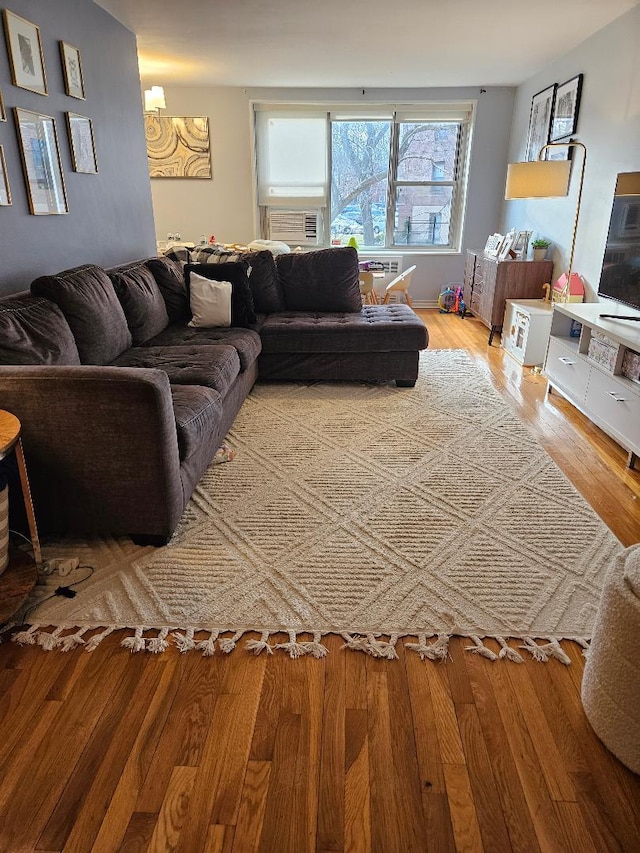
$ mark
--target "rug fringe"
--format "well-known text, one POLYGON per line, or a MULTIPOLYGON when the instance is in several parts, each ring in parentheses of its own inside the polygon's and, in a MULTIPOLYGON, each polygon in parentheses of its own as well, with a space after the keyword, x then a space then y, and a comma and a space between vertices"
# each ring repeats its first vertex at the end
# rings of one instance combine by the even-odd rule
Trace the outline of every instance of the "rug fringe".
MULTIPOLYGON (((528 635, 518 637, 514 636, 444 633, 435 634, 424 631, 416 634, 329 632, 338 634, 345 640, 341 648, 365 653, 373 658, 391 660, 398 659, 397 645, 401 637, 405 638, 404 648, 419 655, 422 660, 445 662, 449 656, 449 645, 452 636, 462 636, 472 641, 473 645, 465 646, 465 651, 482 657, 490 661, 507 660, 520 664, 525 661, 517 649, 507 643, 508 639, 521 642, 519 648, 529 653, 533 660, 544 663, 554 658, 565 665, 571 665, 571 659, 559 645, 562 639, 574 642, 581 647, 583 656, 588 657, 590 645, 588 638, 582 637, 538 638, 528 635), (484 643, 488 639, 494 640, 500 647, 497 653, 484 643), (408 641, 412 637, 417 637, 417 642, 408 641)), ((243 635, 255 629, 241 629, 228 636, 233 630, 226 627, 221 629, 179 628, 167 626, 150 628, 139 625, 129 627, 134 633, 122 639, 120 645, 134 653, 144 651, 160 655, 173 645, 182 653, 196 649, 205 657, 213 656, 217 648, 225 654, 233 653, 243 635), (156 636, 144 637, 146 631, 156 632, 156 636), (207 635, 204 639, 196 639, 195 633, 207 635)), ((116 630, 123 630, 124 626, 111 625, 104 627, 94 625, 82 626, 64 625, 53 628, 34 623, 10 637, 11 641, 21 646, 36 645, 47 651, 58 650, 65 653, 81 646, 87 652, 93 652, 103 640, 116 630), (90 631, 98 631, 86 640, 84 635, 90 631)), ((306 656, 322 660, 328 653, 328 648, 322 643, 323 631, 287 629, 288 642, 270 644, 269 637, 282 631, 258 628, 260 639, 248 639, 243 649, 256 655, 266 652, 270 656, 276 650, 286 652, 292 660, 306 656), (312 640, 300 640, 301 634, 312 634, 312 640)), ((14 623, 0 628, 0 636, 16 627, 14 623)))

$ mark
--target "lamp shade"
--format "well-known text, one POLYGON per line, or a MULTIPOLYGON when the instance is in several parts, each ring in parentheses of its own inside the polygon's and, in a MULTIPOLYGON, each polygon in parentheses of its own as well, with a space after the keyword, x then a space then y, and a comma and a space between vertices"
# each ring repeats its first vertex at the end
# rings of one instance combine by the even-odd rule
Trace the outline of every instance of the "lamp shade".
POLYGON ((164 92, 163 86, 152 86, 151 89, 144 91, 144 105, 145 111, 151 111, 159 109, 165 109, 166 107, 164 92))
POLYGON ((534 161, 508 164, 505 199, 538 198, 566 196, 568 192, 571 162, 567 160, 563 161, 534 161))

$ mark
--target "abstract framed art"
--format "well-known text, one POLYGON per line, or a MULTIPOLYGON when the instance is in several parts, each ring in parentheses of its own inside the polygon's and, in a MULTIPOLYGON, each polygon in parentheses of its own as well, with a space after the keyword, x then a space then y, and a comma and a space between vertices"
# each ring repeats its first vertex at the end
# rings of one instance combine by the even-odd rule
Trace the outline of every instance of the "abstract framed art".
POLYGON ((15 117, 31 213, 35 215, 58 214, 68 213, 68 207, 54 117, 19 108, 14 108, 15 117))
POLYGON ((3 14, 6 40, 9 57, 13 85, 47 96, 47 89, 43 54, 39 27, 34 24, 6 9, 3 14))
POLYGON ((549 141, 557 141, 576 133, 582 88, 583 74, 579 74, 557 87, 557 88, 549 141))
POLYGON ((192 178, 211 179, 212 175, 211 167, 208 117, 169 117, 145 114, 145 129, 150 178, 192 178))
POLYGON ((12 204, 11 194, 10 189, 3 146, 0 144, 0 206, 8 206, 12 204))
POLYGON ((68 111, 66 116, 72 159, 73 171, 81 173, 96 174, 98 170, 93 129, 91 119, 68 111))
POLYGON ((558 85, 554 84, 535 94, 532 99, 526 149, 525 161, 537 160, 541 148, 549 141, 549 137, 555 94, 558 85))
POLYGON ((78 48, 63 41, 60 41, 60 49, 65 85, 65 91, 68 96, 83 100, 85 99, 85 92, 80 53, 78 48))

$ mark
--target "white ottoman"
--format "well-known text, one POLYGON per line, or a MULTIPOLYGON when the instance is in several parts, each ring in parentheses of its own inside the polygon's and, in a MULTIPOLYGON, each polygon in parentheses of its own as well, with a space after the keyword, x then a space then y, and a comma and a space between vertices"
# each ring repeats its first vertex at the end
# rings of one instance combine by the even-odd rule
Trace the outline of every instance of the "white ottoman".
POLYGON ((617 557, 609 570, 604 586, 582 684, 582 700, 587 717, 597 735, 617 758, 636 773, 640 774, 640 657, 638 653, 638 639, 640 635, 640 543, 625 550, 617 557))

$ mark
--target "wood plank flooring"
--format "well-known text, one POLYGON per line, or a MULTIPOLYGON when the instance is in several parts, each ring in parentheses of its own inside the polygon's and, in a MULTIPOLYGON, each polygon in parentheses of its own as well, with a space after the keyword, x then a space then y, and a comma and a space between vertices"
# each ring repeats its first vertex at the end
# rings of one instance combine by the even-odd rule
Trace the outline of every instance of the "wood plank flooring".
MULTIPOLYGON (((468 641, 454 639, 446 663, 422 662, 399 643, 399 661, 388 662, 341 650, 342 638, 326 638, 331 653, 324 659, 253 656, 242 652, 205 658, 194 654, 132 655, 119 647, 120 636, 113 634, 93 652, 48 653, 7 643, 0 646, 0 851, 28 851, 138 851, 318 853, 333 851, 487 851, 551 851, 640 851, 640 780, 609 754, 590 729, 579 700, 583 660, 577 646, 562 644, 573 663, 493 663, 463 650, 468 641)), ((424 310, 433 348, 464 348, 484 368, 521 418, 535 430, 547 450, 625 545, 640 541, 640 471, 625 469, 626 453, 557 395, 546 401, 544 378, 522 369, 495 344, 487 348, 487 331, 478 321, 424 310)))

